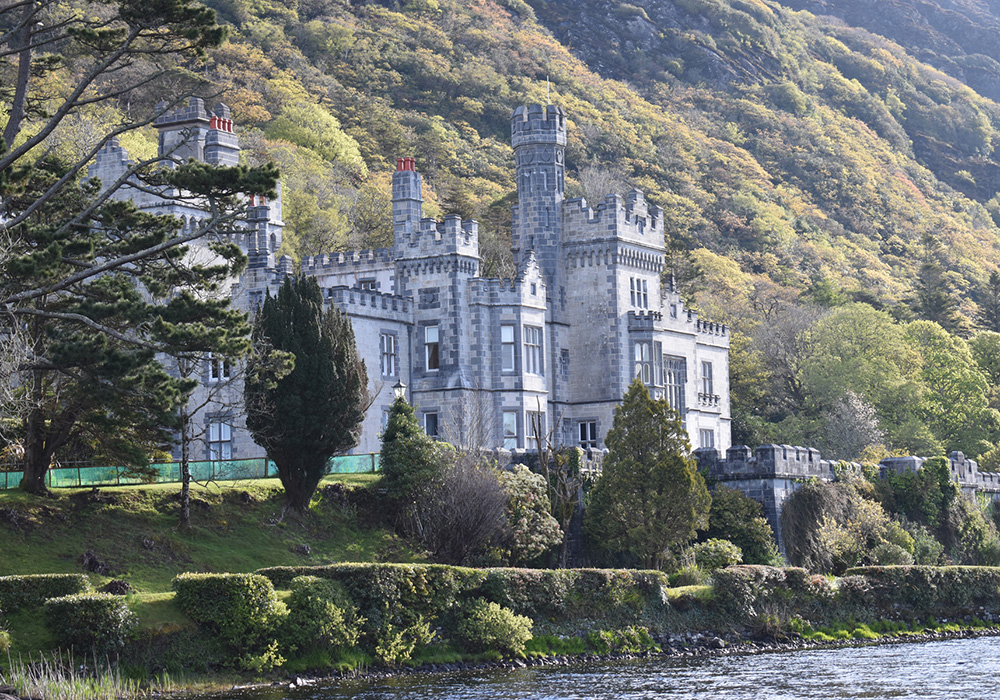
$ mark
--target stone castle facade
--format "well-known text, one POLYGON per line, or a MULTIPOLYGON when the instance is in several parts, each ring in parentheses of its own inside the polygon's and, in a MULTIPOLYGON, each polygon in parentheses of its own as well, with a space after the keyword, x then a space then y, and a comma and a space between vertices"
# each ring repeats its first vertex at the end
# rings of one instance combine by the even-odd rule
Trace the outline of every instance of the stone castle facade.
MULTIPOLYGON (((680 412, 693 447, 726 451, 730 446, 728 335, 726 327, 699 319, 664 279, 663 211, 634 190, 625 196, 609 195, 594 208, 582 199, 565 200, 566 115, 560 107, 532 105, 515 110, 511 123, 518 199, 513 215, 513 252, 519 275, 514 279, 481 278, 477 223, 449 215, 443 222, 423 218, 422 180, 413 158, 400 158, 392 180, 394 243, 391 249, 330 254, 302 259, 301 272, 316 279, 328 300, 351 318, 374 398, 355 453, 377 452, 394 385, 402 384, 427 433, 454 443, 487 448, 532 449, 536 433, 558 444, 601 449, 624 390, 636 375, 680 412)), ((251 310, 293 270, 291 259, 274 257, 281 244, 281 196, 274 201, 253 201, 244 232, 234 236, 249 256, 248 270, 231 288, 236 305, 251 310)), ((239 147, 227 106, 219 104, 211 111, 195 98, 186 106, 157 119, 161 152, 226 165, 237 163, 239 147)), ((237 403, 242 390, 234 380, 225 400, 204 410, 206 441, 203 458, 236 459, 263 456, 244 429, 237 403)), ((196 209, 125 188, 116 196, 130 197, 145 208, 178 216, 186 227, 197 226, 203 215, 196 209)), ((89 173, 107 183, 116 181, 129 163, 128 155, 113 141, 102 151, 89 173)), ((220 358, 208 358, 203 375, 204 391, 232 380, 237 371, 220 358)))

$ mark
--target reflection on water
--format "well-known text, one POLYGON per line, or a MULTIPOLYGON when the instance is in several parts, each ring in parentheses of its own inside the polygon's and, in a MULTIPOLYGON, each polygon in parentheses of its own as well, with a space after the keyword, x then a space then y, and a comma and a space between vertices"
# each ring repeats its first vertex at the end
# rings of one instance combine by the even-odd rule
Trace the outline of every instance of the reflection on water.
POLYGON ((788 700, 806 698, 900 698, 981 700, 1000 698, 1000 637, 977 639, 696 659, 659 659, 557 668, 548 667, 502 672, 474 672, 444 675, 421 675, 380 681, 376 683, 352 682, 290 690, 216 695, 213 700, 236 698, 243 700, 433 700, 612 700, 667 699, 788 700))

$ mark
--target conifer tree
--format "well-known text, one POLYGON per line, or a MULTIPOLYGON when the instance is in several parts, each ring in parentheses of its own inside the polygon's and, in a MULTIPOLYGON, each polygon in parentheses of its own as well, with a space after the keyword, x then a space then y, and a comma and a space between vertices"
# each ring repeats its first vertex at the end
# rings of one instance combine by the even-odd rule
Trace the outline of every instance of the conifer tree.
POLYGON ((364 363, 358 356, 351 321, 334 306, 324 314, 322 293, 315 279, 302 276, 294 279, 286 278, 276 297, 268 295, 254 322, 253 343, 258 350, 251 356, 244 388, 248 428, 255 440, 275 463, 284 489, 288 507, 302 512, 306 509, 331 457, 357 444, 363 419, 368 406, 367 375, 364 363), (286 353, 292 357, 292 369, 281 377, 273 365, 256 359, 269 355, 260 348, 286 353))
POLYGON ((602 473, 592 491, 585 517, 585 527, 591 542, 610 553, 630 555, 644 566, 654 568, 661 566, 669 551, 690 542, 698 530, 707 528, 711 501, 704 480, 690 456, 688 440, 679 415, 665 399, 653 400, 638 377, 630 385, 620 406, 616 408, 613 425, 605 441, 609 451, 604 463, 602 473))
POLYGON ((246 257, 220 234, 235 233, 246 207, 245 194, 269 194, 277 184, 275 169, 215 168, 201 164, 161 167, 164 157, 134 163, 118 182, 84 181, 84 170, 101 148, 117 137, 145 126, 202 87, 203 79, 180 66, 221 43, 226 31, 216 24, 214 12, 187 0, 82 0, 78 3, 26 0, 0 6, 0 113, 5 117, 0 140, 0 227, 4 227, 6 253, 0 261, 0 335, 26 338, 26 352, 11 376, 0 377, 0 382, 19 386, 24 399, 8 424, 18 424, 24 451, 23 489, 42 493, 51 461, 72 445, 84 445, 91 455, 125 463, 146 461, 149 451, 170 441, 176 410, 194 384, 165 372, 156 355, 218 350, 240 335, 243 318, 223 301, 210 301, 207 294, 242 269, 246 257), (181 199, 206 210, 200 226, 181 232, 179 220, 146 212, 116 196, 125 181, 148 192, 181 199), (207 265, 188 258, 186 244, 206 236, 215 259, 207 265), (79 119, 96 127, 84 140, 67 139, 60 126, 79 119), (167 101, 154 110, 150 104, 165 97, 167 101))
POLYGON ((390 409, 385 430, 382 436, 382 447, 380 457, 380 469, 383 475, 382 485, 385 489, 388 506, 400 525, 406 529, 414 514, 414 506, 421 496, 423 491, 435 483, 442 471, 442 461, 432 439, 422 429, 409 403, 404 398, 397 398, 390 409))

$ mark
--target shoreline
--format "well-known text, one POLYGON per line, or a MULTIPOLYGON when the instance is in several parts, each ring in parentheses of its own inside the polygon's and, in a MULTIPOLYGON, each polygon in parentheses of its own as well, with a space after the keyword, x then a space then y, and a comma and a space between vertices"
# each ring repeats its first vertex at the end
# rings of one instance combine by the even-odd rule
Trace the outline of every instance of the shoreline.
MULTIPOLYGON (((921 643, 985 637, 1000 637, 1000 626, 982 628, 970 628, 952 631, 933 631, 885 635, 878 639, 849 639, 829 641, 817 641, 800 638, 787 641, 765 641, 738 637, 734 634, 724 635, 736 639, 733 643, 709 631, 672 636, 690 636, 703 640, 691 646, 668 646, 660 650, 613 654, 600 654, 558 655, 509 660, 442 663, 431 663, 414 666, 384 667, 362 671, 347 671, 316 675, 298 674, 282 680, 234 686, 229 690, 247 690, 282 687, 292 689, 350 681, 371 682, 403 676, 462 673, 467 672, 515 670, 539 667, 566 667, 591 663, 661 658, 665 659, 708 658, 725 656, 748 655, 895 644, 921 643)), ((171 691, 169 695, 182 694, 190 691, 171 691)))

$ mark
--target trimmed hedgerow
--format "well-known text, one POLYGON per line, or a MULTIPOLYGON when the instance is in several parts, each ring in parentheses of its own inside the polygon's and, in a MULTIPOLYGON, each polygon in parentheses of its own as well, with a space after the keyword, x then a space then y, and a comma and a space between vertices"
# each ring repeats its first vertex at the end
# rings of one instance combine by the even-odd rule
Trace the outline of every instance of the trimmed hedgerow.
POLYGON ((1000 567, 951 566, 943 567, 921 566, 875 566, 854 568, 847 571, 841 587, 845 603, 858 606, 867 605, 878 611, 901 611, 919 615, 948 615, 977 613, 983 610, 995 613, 1000 611, 1000 567), (864 583, 853 579, 863 577, 864 583))
POLYGON ((235 648, 250 649, 256 648, 272 630, 276 620, 277 598, 272 582, 264 576, 253 574, 210 574, 187 573, 177 576, 172 583, 178 606, 190 618, 208 630, 223 643, 235 648))
POLYGON ((83 593, 50 599, 45 602, 45 625, 52 633, 60 647, 74 650, 79 653, 96 655, 98 659, 105 657, 116 657, 123 648, 131 631, 135 625, 135 618, 122 597, 103 593, 83 593))
POLYGON ((84 574, 32 574, 34 575, 0 576, 0 609, 8 613, 23 609, 28 609, 40 606, 48 599, 85 593, 92 590, 88 579, 84 574))
POLYGON ((428 619, 448 615, 465 601, 481 598, 535 619, 565 620, 576 619, 633 618, 649 608, 669 608, 664 591, 667 586, 667 576, 655 571, 604 570, 592 569, 549 570, 509 568, 473 569, 440 565, 351 563, 317 567, 272 567, 256 572, 269 578, 279 587, 286 587, 296 575, 309 575, 336 581, 342 584, 363 617, 368 618, 368 628, 375 629, 384 624, 386 611, 392 611, 397 617, 399 608, 428 619))

